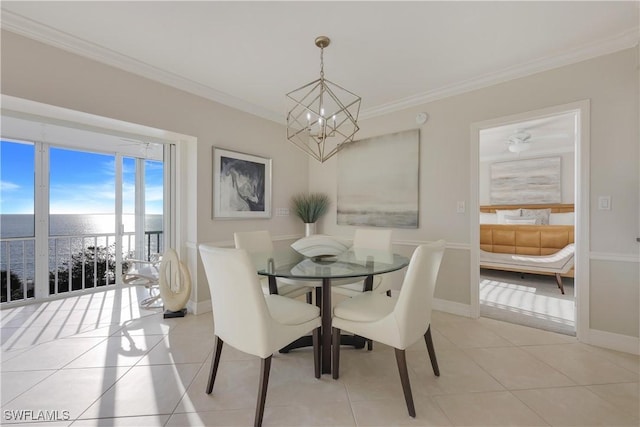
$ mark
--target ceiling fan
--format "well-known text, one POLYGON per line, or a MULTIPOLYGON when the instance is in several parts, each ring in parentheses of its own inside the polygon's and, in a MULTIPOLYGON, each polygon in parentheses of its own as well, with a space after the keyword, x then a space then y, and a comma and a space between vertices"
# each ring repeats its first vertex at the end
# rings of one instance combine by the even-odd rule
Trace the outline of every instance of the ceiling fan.
POLYGON ((534 137, 532 135, 529 131, 525 130, 517 129, 514 133, 510 135, 506 141, 508 145, 508 150, 513 153, 520 153, 529 150, 533 141, 548 139, 562 138, 566 138, 569 136, 564 133, 543 135, 534 137))
POLYGON ((529 150, 531 147, 530 142, 531 138, 531 134, 525 131, 518 130, 507 138, 508 150, 513 153, 518 153, 529 150))

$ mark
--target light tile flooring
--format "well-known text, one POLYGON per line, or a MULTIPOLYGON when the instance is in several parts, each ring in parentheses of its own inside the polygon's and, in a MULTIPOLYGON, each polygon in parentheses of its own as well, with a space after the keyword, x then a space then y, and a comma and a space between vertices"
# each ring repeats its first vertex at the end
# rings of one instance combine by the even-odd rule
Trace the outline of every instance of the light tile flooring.
POLYGON ((574 282, 573 278, 563 278, 565 294, 561 294, 554 276, 530 274, 496 270, 480 269, 480 307, 482 316, 575 336, 575 311, 574 282))
MULTIPOLYGON (((484 318, 474 320, 434 311, 432 329, 442 376, 434 377, 423 341, 408 349, 408 361, 417 414, 415 419, 408 417, 392 349, 376 343, 372 352, 343 348, 339 381, 328 375, 314 379, 311 353, 308 349, 274 355, 264 418, 264 426, 383 426, 402 425, 425 426, 589 426, 639 426, 639 357, 577 343, 576 338, 484 318)), ((1 425, 20 424, 16 417, 51 416, 59 421, 28 424, 52 426, 247 426, 253 423, 259 368, 258 359, 225 346, 213 395, 204 394, 213 346, 213 324, 211 314, 164 320, 159 312, 138 310, 136 289, 129 288, 5 310, 1 311, 1 425)))

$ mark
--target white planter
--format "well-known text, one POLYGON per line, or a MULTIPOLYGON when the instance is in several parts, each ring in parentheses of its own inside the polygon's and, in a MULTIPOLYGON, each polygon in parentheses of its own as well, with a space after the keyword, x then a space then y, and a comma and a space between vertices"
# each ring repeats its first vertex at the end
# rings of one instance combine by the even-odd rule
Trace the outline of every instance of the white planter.
POLYGON ((316 223, 305 223, 305 236, 307 237, 316 234, 316 223))

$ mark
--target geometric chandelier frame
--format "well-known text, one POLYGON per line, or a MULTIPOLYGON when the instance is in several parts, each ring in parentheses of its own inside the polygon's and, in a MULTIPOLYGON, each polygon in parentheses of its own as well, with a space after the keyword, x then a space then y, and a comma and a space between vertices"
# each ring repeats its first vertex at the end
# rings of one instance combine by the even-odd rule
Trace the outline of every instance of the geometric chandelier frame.
POLYGON ((330 44, 330 39, 325 36, 316 37, 315 44, 321 49, 320 58, 320 78, 286 94, 289 104, 287 116, 287 139, 312 157, 322 163, 334 155, 347 144, 353 141, 355 135, 359 128, 357 122, 361 101, 360 97, 338 85, 324 78, 324 67, 323 56, 324 48, 330 44))

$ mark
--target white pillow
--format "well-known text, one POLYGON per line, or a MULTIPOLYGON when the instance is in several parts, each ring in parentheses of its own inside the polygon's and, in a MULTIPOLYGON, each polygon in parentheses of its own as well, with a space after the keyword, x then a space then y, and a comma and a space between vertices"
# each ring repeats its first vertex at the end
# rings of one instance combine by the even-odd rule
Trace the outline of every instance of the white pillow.
POLYGON ((548 209, 522 209, 521 215, 527 217, 532 217, 539 218, 540 220, 539 224, 544 225, 549 225, 549 216, 552 209, 546 208, 548 209))
POLYGON ((575 221, 574 216, 574 212, 569 212, 565 213, 551 213, 549 217, 549 225, 574 225, 575 221))
POLYGON ((307 237, 302 238, 291 244, 292 248, 301 254, 307 257, 330 256, 338 255, 346 251, 350 247, 350 243, 345 240, 326 235, 312 235, 307 237))
POLYGON ((506 217, 505 222, 507 224, 528 225, 536 225, 538 220, 536 218, 526 217, 506 217))
POLYGON ((479 216, 480 224, 498 224, 498 218, 496 213, 488 213, 480 212, 480 218, 479 216))
POLYGON ((497 217, 498 221, 498 224, 505 224, 505 216, 520 217, 521 215, 521 209, 517 209, 513 210, 496 210, 497 217))

